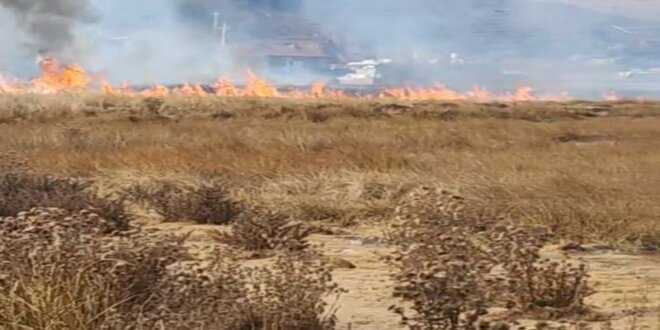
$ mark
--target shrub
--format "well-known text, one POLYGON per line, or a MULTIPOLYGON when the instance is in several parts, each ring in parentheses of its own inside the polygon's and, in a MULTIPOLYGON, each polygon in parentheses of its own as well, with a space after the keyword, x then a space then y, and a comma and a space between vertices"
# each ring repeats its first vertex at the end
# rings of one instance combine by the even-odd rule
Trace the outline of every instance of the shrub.
POLYGON ((242 212, 242 206, 230 197, 226 188, 218 183, 191 189, 179 187, 171 183, 161 182, 150 188, 139 185, 135 185, 127 189, 127 193, 134 201, 144 202, 154 208, 168 222, 188 220, 201 224, 227 224, 235 220, 242 212))
POLYGON ((496 242, 500 254, 498 258, 507 275, 506 291, 509 297, 509 303, 520 311, 530 313, 537 313, 540 317, 551 318, 557 318, 569 315, 581 314, 588 311, 583 300, 594 292, 587 283, 588 276, 586 266, 580 263, 574 263, 567 259, 556 261, 541 257, 539 252, 543 246, 544 241, 538 232, 535 236, 530 228, 500 227, 493 228, 492 236, 498 238, 496 242))
POLYGON ((4 329, 119 329, 138 321, 137 309, 145 314, 154 307, 152 293, 167 274, 165 266, 181 258, 184 253, 179 239, 165 235, 153 236, 140 231, 124 236, 109 237, 101 234, 113 226, 104 219, 88 210, 72 214, 64 210, 51 208, 35 208, 16 217, 0 218, 0 261, 0 322, 4 329))
POLYGON ((508 223, 502 220, 494 221, 468 209, 463 198, 442 190, 422 187, 414 190, 402 200, 397 209, 397 220, 389 235, 392 242, 398 246, 389 261, 399 270, 395 275, 395 294, 411 302, 414 316, 407 316, 404 308, 393 306, 393 310, 401 315, 404 323, 412 329, 474 329, 486 327, 488 307, 506 306, 525 313, 545 311, 545 317, 558 317, 585 311, 584 298, 591 292, 586 281, 586 271, 584 266, 571 266, 569 262, 558 263, 547 261, 540 257, 540 251, 548 239, 548 232, 542 228, 526 227, 508 223))
POLYGON ((5 152, 0 154, 0 174, 4 175, 11 173, 28 173, 33 171, 29 161, 25 158, 14 152, 5 152))
POLYGON ((250 329, 330 330, 335 328, 337 320, 336 315, 336 307, 328 304, 325 299, 334 296, 336 300, 343 291, 332 280, 331 269, 319 261, 317 255, 313 254, 300 254, 296 257, 282 255, 276 258, 273 267, 263 267, 253 270, 252 285, 248 293, 251 319, 250 329))
POLYGON ((260 329, 327 330, 334 329, 336 321, 334 308, 326 303, 326 298, 342 292, 332 280, 329 268, 320 262, 318 256, 312 253, 287 254, 279 256, 272 265, 253 268, 241 267, 234 252, 216 247, 211 249, 212 260, 197 261, 191 259, 183 245, 185 237, 147 231, 139 228, 113 236, 105 235, 107 223, 103 218, 89 211, 70 213, 62 209, 41 208, 23 212, 17 217, 0 218, 0 291, 0 324, 7 330, 32 329, 79 330, 88 329, 217 329, 221 330, 260 329))
POLYGON ((300 251, 305 250, 308 246, 307 238, 313 229, 306 227, 303 223, 292 221, 289 217, 267 210, 258 210, 252 212, 246 213, 232 224, 231 232, 215 232, 214 237, 218 242, 235 246, 247 251, 260 252, 267 250, 300 251))
POLYGON ((487 276, 495 264, 486 259, 482 258, 481 253, 467 240, 458 233, 454 233, 455 237, 444 236, 438 239, 443 242, 436 245, 421 245, 413 247, 406 251, 398 251, 396 260, 399 264, 399 272, 396 276, 395 294, 411 301, 415 313, 413 317, 406 316, 403 309, 394 307, 394 311, 401 315, 404 323, 412 329, 472 329, 477 326, 482 316, 486 315, 492 293, 487 285, 487 276))
POLYGON ((107 229, 111 231, 128 229, 131 218, 125 208, 123 198, 112 199, 99 197, 93 189, 91 181, 85 181, 78 179, 39 174, 31 170, 27 162, 11 161, 0 160, 0 177, 0 216, 16 216, 19 212, 29 210, 35 207, 49 207, 58 208, 74 212, 87 209, 102 216, 109 224, 107 229))
POLYGON ((412 303, 413 316, 408 316, 403 308, 392 306, 393 310, 402 316, 403 323, 412 329, 428 330, 441 329, 476 329, 492 302, 493 296, 491 271, 497 264, 486 248, 485 250, 473 236, 483 232, 479 226, 467 224, 473 219, 464 219, 459 216, 465 205, 462 198, 447 191, 422 187, 413 190, 404 198, 396 209, 398 221, 390 234, 390 239, 398 245, 390 261, 399 271, 395 274, 395 295, 400 296, 412 303))

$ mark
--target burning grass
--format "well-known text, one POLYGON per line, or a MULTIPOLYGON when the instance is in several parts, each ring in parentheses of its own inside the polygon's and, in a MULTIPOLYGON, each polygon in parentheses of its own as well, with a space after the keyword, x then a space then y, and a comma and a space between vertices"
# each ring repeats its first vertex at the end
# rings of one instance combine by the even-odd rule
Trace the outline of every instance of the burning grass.
POLYGON ((446 101, 465 100, 481 102, 492 101, 520 101, 563 100, 567 99, 567 95, 536 96, 532 87, 527 86, 521 87, 512 92, 500 94, 493 93, 482 87, 476 87, 467 92, 458 92, 441 85, 428 88, 387 88, 373 91, 367 95, 355 94, 349 95, 340 90, 329 89, 324 83, 318 82, 313 84, 307 88, 290 88, 286 90, 282 90, 270 82, 248 71, 245 78, 245 85, 239 87, 229 80, 221 78, 214 85, 187 84, 175 88, 158 85, 142 89, 136 89, 128 85, 118 87, 112 85, 106 81, 88 74, 79 66, 62 64, 57 58, 45 58, 40 64, 42 72, 41 76, 29 82, 6 82, 0 74, 0 94, 18 95, 25 94, 55 94, 63 92, 81 93, 88 92, 101 92, 107 96, 117 96, 162 98, 172 96, 204 97, 212 95, 222 97, 257 97, 307 99, 385 99, 394 98, 414 101, 425 100, 435 100, 446 101))

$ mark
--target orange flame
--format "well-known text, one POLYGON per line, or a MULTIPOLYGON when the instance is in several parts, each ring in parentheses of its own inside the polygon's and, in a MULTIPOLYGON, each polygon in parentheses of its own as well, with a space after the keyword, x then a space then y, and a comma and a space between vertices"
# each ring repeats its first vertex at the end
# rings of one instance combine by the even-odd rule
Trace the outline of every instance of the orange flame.
POLYGON ((612 101, 610 102, 619 101, 622 99, 620 95, 617 93, 613 91, 612 91, 603 95, 603 99, 606 101, 612 101))
POLYGON ((257 76, 250 71, 247 71, 247 83, 245 89, 242 94, 242 96, 270 97, 276 97, 280 96, 280 95, 276 88, 271 84, 267 81, 257 76))
POLYGON ((0 94, 12 94, 16 93, 16 89, 13 86, 6 82, 6 81, 2 75, 0 75, 0 94))
POLYGON ((217 96, 230 97, 240 96, 241 94, 237 87, 236 86, 226 79, 219 79, 214 86, 216 93, 217 96))
MULTIPOLYGON (((501 94, 494 93, 482 87, 478 86, 469 91, 464 93, 452 90, 443 85, 438 85, 428 88, 416 88, 408 87, 383 89, 380 93, 374 95, 360 96, 350 96, 339 90, 333 90, 325 84, 320 82, 312 84, 308 89, 294 89, 284 92, 279 91, 273 84, 249 71, 246 75, 246 84, 242 89, 227 79, 219 79, 214 86, 214 93, 207 92, 201 85, 193 84, 187 84, 179 88, 171 89, 160 85, 156 85, 146 90, 136 91, 128 86, 115 87, 105 80, 96 79, 100 91, 105 95, 118 95, 152 97, 166 97, 170 95, 178 95, 188 97, 199 97, 211 95, 222 97, 247 97, 311 98, 324 99, 334 98, 339 99, 345 98, 374 99, 397 99, 415 101, 429 100, 442 101, 468 100, 478 102, 501 101, 507 102, 512 101, 563 100, 568 99, 568 94, 538 96, 532 88, 528 86, 522 87, 512 92, 501 94)), ((41 77, 32 81, 28 86, 8 83, 0 77, 0 94, 33 93, 83 92, 94 91, 91 85, 94 80, 80 67, 69 65, 63 65, 55 58, 46 58, 40 63, 42 71, 41 77)), ((614 92, 603 96, 605 100, 611 101, 620 99, 614 92)))
POLYGON ((195 85, 185 84, 184 86, 180 88, 175 90, 175 93, 185 96, 195 96, 200 97, 208 95, 208 94, 203 88, 201 85, 195 85))
POLYGON ((62 66, 58 60, 53 58, 46 58, 40 63, 42 71, 42 76, 32 82, 33 89, 39 92, 48 93, 54 93, 65 90, 80 90, 87 89, 91 83, 91 79, 83 69, 77 66, 62 66))
POLYGON ((146 97, 150 97, 159 98, 166 97, 170 95, 170 91, 167 87, 160 85, 156 85, 151 88, 147 90, 145 90, 139 93, 139 95, 146 97))

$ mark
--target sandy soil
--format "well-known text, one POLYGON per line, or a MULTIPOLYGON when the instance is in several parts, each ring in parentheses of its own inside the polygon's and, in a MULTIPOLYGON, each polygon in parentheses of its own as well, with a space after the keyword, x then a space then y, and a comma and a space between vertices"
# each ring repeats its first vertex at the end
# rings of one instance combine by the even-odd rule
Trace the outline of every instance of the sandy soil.
MULTIPOLYGON (((348 290, 338 301, 339 309, 340 329, 390 330, 406 329, 399 324, 399 317, 388 310, 391 305, 401 303, 391 295, 393 283, 390 278, 390 270, 381 257, 391 250, 377 238, 384 232, 382 227, 369 226, 351 229, 349 234, 332 236, 322 235, 314 235, 311 241, 323 251, 326 256, 353 264, 355 269, 339 268, 334 273, 335 279, 341 287, 348 290)), ((591 281, 596 292, 587 301, 597 315, 598 321, 584 320, 595 329, 599 329, 609 320, 613 329, 636 330, 647 329, 656 330, 660 329, 660 255, 650 255, 630 254, 594 245, 581 252, 572 252, 571 256, 586 263, 590 269, 591 281)), ((208 238, 203 234, 209 230, 217 230, 218 227, 176 223, 168 224, 151 223, 156 227, 167 231, 184 232, 195 231, 191 238, 195 244, 203 244, 208 238)), ((559 258, 563 252, 557 247, 549 247, 545 252, 548 257, 559 258)), ((534 324, 535 320, 522 320, 521 324, 534 324)), ((257 264, 262 261, 250 261, 257 264)))

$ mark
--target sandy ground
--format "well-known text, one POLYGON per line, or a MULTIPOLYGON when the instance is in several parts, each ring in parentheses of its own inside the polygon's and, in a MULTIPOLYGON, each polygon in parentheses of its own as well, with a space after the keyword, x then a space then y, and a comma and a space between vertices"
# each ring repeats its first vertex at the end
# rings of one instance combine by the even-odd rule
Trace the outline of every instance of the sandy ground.
MULTIPOLYGON (((387 309, 394 304, 400 304, 400 301, 392 297, 391 271, 380 257, 387 254, 391 250, 377 239, 383 232, 382 228, 370 226, 352 229, 350 234, 333 236, 315 235, 311 238, 312 243, 320 247, 326 256, 350 262, 357 267, 353 269, 337 269, 333 275, 341 287, 348 290, 338 301, 340 325, 339 329, 392 330, 405 328, 400 325, 398 316, 387 309)), ((590 269, 591 281, 596 293, 588 298, 588 303, 602 319, 609 319, 613 329, 634 330, 648 329, 655 330, 660 329, 660 255, 634 255, 595 246, 582 252, 571 253, 573 257, 586 263, 590 269)), ((195 231, 191 238, 197 244, 202 244, 207 239, 203 232, 218 229, 213 226, 203 226, 172 223, 155 225, 163 230, 181 232, 195 231)), ((548 257, 557 257, 561 254, 556 247, 549 247, 545 252, 548 257)), ((598 330, 606 321, 589 321, 589 325, 598 330)), ((532 324, 537 321, 527 320, 520 324, 532 324)))

